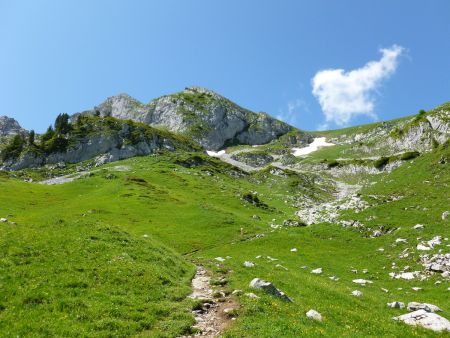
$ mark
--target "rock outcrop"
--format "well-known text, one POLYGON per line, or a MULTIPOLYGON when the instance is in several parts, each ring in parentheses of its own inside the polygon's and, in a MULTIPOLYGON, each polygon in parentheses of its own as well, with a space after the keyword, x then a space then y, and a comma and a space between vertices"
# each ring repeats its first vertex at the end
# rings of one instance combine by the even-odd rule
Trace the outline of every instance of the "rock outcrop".
POLYGON ((338 144, 354 144, 358 151, 362 153, 372 154, 376 150, 382 151, 387 155, 412 150, 422 152, 430 150, 437 145, 445 143, 450 138, 450 103, 447 103, 428 112, 422 112, 412 117, 390 122, 384 122, 361 132, 353 132, 348 134, 343 134, 337 137, 330 139, 330 142, 338 144))
POLYGON ((153 128, 123 121, 107 121, 100 118, 94 119, 91 122, 90 128, 99 130, 92 132, 86 133, 82 136, 69 134, 65 136, 69 147, 63 151, 54 151, 47 153, 43 150, 35 146, 27 148, 18 158, 9 159, 0 164, 0 170, 18 170, 26 168, 34 168, 49 164, 64 163, 75 163, 87 160, 94 159, 97 166, 106 163, 137 156, 145 156, 163 150, 173 151, 177 149, 189 151, 199 150, 200 148, 185 138, 178 137, 168 132, 160 131, 153 128), (108 129, 105 126, 109 127, 111 123, 115 123, 114 128, 108 129))
MULTIPOLYGON (((142 103, 125 94, 111 97, 91 111, 87 111, 79 114, 94 114, 102 116, 110 116, 121 119, 128 119, 157 127, 162 127, 176 133, 180 133, 192 138, 208 150, 218 150, 226 146, 237 144, 243 144, 254 145, 267 143, 293 129, 287 124, 271 117, 265 113, 255 113, 241 107, 212 91, 196 87, 190 87, 181 92, 160 97, 147 104, 142 103)), ((76 119, 78 113, 72 117, 76 119)))
POLYGON ((15 119, 5 116, 0 116, 0 137, 5 136, 11 136, 17 134, 21 132, 25 132, 25 131, 15 119))

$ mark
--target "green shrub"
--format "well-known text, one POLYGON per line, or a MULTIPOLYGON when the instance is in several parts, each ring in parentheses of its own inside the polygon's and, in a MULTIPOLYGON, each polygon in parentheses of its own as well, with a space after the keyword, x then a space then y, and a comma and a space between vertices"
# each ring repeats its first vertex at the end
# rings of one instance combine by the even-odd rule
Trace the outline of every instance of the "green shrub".
POLYGON ((433 149, 437 149, 439 147, 439 143, 436 139, 432 138, 432 145, 433 149))
POLYGON ((246 202, 251 204, 259 208, 266 209, 268 209, 268 205, 262 202, 258 197, 258 196, 253 194, 253 193, 250 192, 248 193, 243 194, 242 199, 246 202))
POLYGON ((390 159, 389 157, 380 157, 379 159, 374 161, 373 164, 375 168, 380 169, 384 167, 385 165, 389 163, 390 159))
POLYGON ((331 160, 327 161, 327 164, 328 168, 332 168, 340 166, 340 163, 336 160, 331 160))
POLYGON ((55 135, 54 137, 42 144, 41 145, 41 149, 45 152, 47 153, 62 152, 66 151, 68 146, 69 142, 66 138, 59 136, 55 135))
POLYGON ((419 156, 421 154, 417 151, 409 151, 411 152, 406 152, 402 154, 401 153, 400 160, 408 160, 413 159, 419 156))

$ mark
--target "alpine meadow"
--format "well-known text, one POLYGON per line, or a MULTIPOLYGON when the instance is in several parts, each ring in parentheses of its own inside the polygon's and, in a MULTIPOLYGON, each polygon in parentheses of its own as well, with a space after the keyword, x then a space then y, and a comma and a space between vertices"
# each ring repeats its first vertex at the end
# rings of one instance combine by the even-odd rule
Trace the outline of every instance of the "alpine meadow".
POLYGON ((288 0, 284 1, 70 0, 0 0, 0 318, 0 338, 95 337, 209 338, 386 337, 450 337, 450 82, 447 78, 450 70, 450 4, 447 0, 375 1, 288 0))

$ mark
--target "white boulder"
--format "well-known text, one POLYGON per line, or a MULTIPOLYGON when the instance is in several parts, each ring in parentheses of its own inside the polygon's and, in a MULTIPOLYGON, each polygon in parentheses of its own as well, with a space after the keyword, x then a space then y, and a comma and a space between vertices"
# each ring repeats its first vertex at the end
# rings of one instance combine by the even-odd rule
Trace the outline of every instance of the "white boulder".
POLYGON ((419 310, 413 312, 402 315, 397 317, 393 317, 394 320, 401 321, 409 325, 416 326, 421 326, 428 329, 438 332, 446 331, 450 332, 450 321, 445 318, 438 315, 434 313, 427 312, 424 310, 419 310))
POLYGON ((322 268, 315 268, 317 269, 313 269, 311 272, 311 273, 316 274, 322 274, 323 271, 322 268))
POLYGON ((306 313, 306 317, 311 318, 318 321, 322 321, 322 317, 320 313, 315 310, 312 309, 310 310, 306 313))

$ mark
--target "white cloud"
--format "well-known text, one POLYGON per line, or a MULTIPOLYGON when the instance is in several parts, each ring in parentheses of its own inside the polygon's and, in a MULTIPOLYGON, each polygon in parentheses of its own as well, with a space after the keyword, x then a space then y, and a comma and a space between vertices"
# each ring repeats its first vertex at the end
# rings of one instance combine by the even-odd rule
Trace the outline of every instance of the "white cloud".
POLYGON ((391 48, 380 49, 382 56, 379 61, 370 61, 361 68, 348 71, 341 69, 331 69, 318 71, 312 80, 313 94, 318 100, 326 119, 323 126, 328 126, 331 122, 341 126, 348 124, 351 119, 358 115, 365 115, 376 119, 376 115, 374 111, 375 100, 374 93, 382 81, 390 77, 396 71, 399 56, 403 53, 404 48, 394 44, 391 48))

